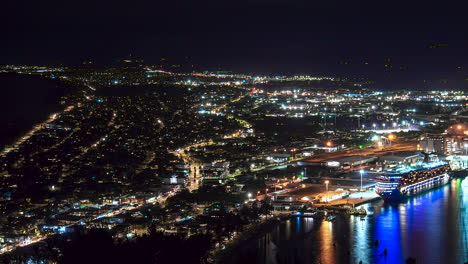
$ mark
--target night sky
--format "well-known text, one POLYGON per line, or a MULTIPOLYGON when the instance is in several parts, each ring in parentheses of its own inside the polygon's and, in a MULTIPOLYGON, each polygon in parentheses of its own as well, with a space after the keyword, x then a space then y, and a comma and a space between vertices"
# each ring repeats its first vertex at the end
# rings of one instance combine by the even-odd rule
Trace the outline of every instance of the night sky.
POLYGON ((289 74, 303 73, 350 76, 364 76, 378 80, 381 85, 394 86, 416 85, 422 88, 436 88, 440 86, 464 89, 468 87, 468 27, 465 16, 466 12, 463 6, 444 4, 440 0, 437 6, 429 2, 410 3, 398 3, 394 1, 344 1, 340 2, 322 1, 283 1, 267 0, 245 1, 98 1, 55 2, 45 1, 10 1, 2 11, 3 36, 0 63, 30 63, 34 64, 57 63, 76 64, 89 59, 103 65, 108 64, 131 53, 142 58, 148 63, 158 63, 162 56, 183 62, 186 57, 200 69, 213 69, 219 67, 237 72, 254 73, 289 74))

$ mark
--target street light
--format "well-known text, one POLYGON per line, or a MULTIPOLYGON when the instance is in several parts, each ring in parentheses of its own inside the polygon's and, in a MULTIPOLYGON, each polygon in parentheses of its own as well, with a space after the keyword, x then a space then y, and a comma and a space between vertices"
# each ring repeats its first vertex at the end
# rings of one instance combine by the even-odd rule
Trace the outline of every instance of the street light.
POLYGON ((361 192, 363 189, 363 177, 362 179, 364 171, 362 168, 359 172, 360 172, 361 187, 361 192))
POLYGON ((253 194, 249 192, 247 195, 249 200, 251 199, 252 195, 253 194))
POLYGON ((324 182, 326 186, 326 190, 328 193, 328 188, 329 180, 325 180, 325 182, 324 182))
POLYGON ((388 136, 388 138, 390 143, 390 147, 391 145, 392 140, 396 139, 395 138, 395 135, 391 134, 388 136))

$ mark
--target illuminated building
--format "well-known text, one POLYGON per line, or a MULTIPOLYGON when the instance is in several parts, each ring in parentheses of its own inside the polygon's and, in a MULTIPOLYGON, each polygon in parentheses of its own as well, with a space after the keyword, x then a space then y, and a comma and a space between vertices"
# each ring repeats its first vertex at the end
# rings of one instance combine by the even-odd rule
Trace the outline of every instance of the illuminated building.
POLYGON ((435 152, 439 154, 444 154, 446 151, 446 143, 444 138, 442 137, 427 137, 420 140, 420 144, 421 148, 424 152, 435 152))

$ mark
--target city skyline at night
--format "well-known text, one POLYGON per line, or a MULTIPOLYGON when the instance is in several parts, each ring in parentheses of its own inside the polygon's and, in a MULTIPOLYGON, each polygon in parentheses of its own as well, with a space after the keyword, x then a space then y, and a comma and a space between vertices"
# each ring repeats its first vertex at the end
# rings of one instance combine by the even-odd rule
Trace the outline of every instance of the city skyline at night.
POLYGON ((241 1, 184 1, 8 2, 2 10, 3 40, 0 44, 0 166, 0 262, 8 264, 135 263, 141 264, 190 263, 252 264, 323 263, 329 264, 468 263, 468 221, 465 210, 468 200, 468 37, 463 7, 449 4, 346 1, 253 0, 241 1))

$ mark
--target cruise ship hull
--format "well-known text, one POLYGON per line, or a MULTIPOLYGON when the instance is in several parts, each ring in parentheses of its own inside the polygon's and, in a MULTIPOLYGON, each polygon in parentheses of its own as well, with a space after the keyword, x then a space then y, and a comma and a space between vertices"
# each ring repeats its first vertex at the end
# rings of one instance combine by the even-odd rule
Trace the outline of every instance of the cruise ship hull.
POLYGON ((439 187, 448 183, 451 177, 446 173, 444 174, 438 175, 417 183, 411 185, 398 187, 390 191, 384 192, 377 192, 384 200, 390 202, 395 201, 399 201, 405 199, 422 192, 435 188, 439 187))

